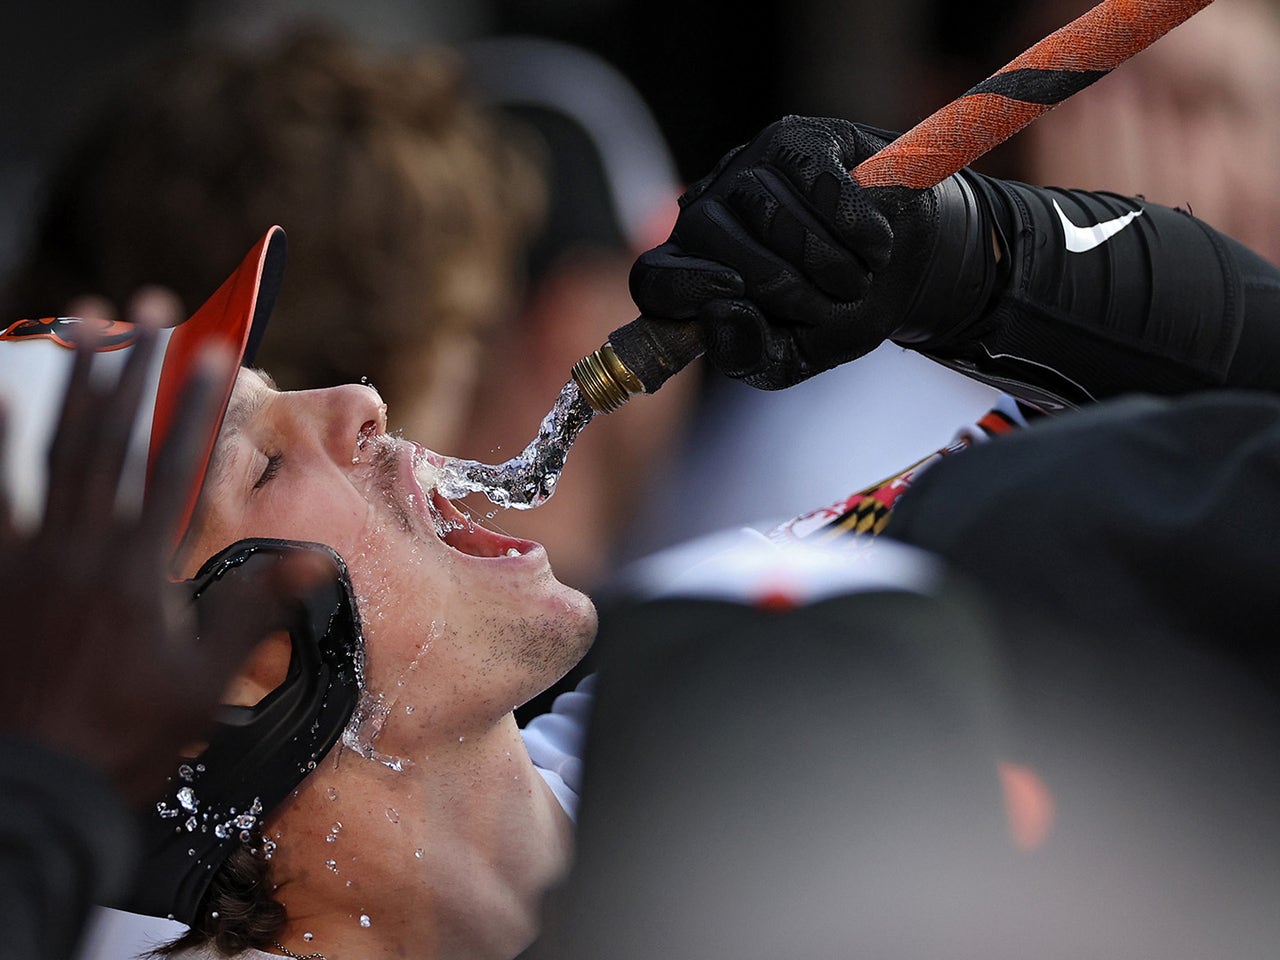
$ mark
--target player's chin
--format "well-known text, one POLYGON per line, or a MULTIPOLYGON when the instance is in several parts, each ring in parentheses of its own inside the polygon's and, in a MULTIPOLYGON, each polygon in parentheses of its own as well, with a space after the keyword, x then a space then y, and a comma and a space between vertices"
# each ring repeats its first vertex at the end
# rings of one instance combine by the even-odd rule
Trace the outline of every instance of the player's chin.
POLYGON ((545 599, 545 611, 561 625, 561 634, 567 644, 580 651, 579 656, 586 653, 594 641, 598 627, 598 613, 590 597, 581 591, 555 581, 555 587, 545 599))

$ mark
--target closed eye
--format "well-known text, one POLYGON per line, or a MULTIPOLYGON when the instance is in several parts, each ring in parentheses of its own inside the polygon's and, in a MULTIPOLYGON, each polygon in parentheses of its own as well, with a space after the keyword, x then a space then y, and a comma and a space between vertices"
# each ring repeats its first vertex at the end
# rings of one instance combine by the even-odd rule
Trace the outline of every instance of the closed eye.
POLYGON ((267 463, 262 473, 255 483, 253 489, 257 491, 277 476, 283 458, 283 454, 273 454, 267 456, 267 463))

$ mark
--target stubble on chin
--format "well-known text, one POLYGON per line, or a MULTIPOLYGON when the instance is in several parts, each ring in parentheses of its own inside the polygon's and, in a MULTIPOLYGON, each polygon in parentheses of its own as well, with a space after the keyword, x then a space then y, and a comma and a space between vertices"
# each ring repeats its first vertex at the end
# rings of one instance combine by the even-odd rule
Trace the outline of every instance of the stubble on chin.
POLYGON ((563 676, 585 656, 594 638, 595 619, 593 610, 591 615, 571 620, 567 618, 544 616, 503 623, 491 620, 490 627, 497 639, 490 659, 503 663, 515 665, 532 677, 546 679, 548 686, 563 676))

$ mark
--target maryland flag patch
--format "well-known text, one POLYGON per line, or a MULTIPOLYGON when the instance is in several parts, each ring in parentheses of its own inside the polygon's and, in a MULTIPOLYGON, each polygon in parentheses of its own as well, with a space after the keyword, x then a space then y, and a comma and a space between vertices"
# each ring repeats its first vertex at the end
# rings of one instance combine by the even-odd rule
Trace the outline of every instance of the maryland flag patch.
POLYGON ((770 531, 770 538, 778 541, 801 540, 816 543, 825 543, 848 537, 874 537, 882 532, 898 499, 908 490, 915 475, 944 455, 967 448, 968 442, 960 441, 934 453, 898 473, 856 492, 836 503, 800 516, 770 531))
POLYGON ((76 331, 91 328, 97 333, 99 340, 97 349, 101 352, 113 351, 130 346, 135 342, 137 334, 136 325, 130 322, 95 318, 89 319, 70 317, 48 317, 37 319, 24 319, 11 324, 0 333, 0 341, 35 341, 46 340, 68 349, 75 349, 76 331))
POLYGON ((975 423, 959 431, 951 443, 901 471, 830 505, 800 516, 769 531, 768 536, 778 542, 805 540, 814 543, 840 543, 855 547, 866 543, 883 531, 896 504, 919 474, 943 457, 966 449, 973 444, 1006 434, 1026 425, 1029 419, 1042 415, 1008 396, 975 423))

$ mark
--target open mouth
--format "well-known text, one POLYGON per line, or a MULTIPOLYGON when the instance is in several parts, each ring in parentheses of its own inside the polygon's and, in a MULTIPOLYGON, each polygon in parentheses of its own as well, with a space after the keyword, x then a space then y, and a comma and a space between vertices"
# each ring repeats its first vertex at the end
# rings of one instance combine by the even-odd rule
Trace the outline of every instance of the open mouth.
POLYGON ((445 544, 457 551, 469 556, 485 558, 522 556, 535 546, 532 542, 509 537, 481 526, 459 511, 453 503, 433 489, 430 494, 430 509, 437 533, 445 544))
POLYGON ((452 549, 467 556, 486 559, 521 557, 537 549, 538 545, 531 541, 511 537, 483 527, 462 512, 430 483, 431 471, 419 469, 429 462, 431 455, 424 449, 415 445, 411 466, 412 483, 424 492, 420 501, 425 507, 425 512, 440 540, 452 549))

